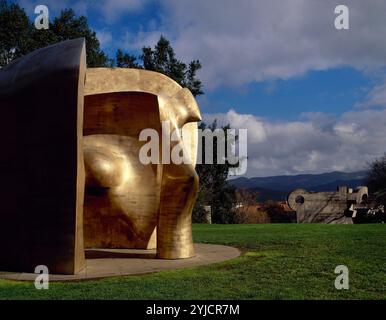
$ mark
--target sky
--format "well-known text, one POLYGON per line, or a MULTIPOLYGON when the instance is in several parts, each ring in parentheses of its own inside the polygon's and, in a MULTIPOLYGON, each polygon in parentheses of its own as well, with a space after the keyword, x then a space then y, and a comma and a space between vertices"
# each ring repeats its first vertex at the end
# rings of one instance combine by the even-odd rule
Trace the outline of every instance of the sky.
POLYGON ((216 119, 223 124, 229 123, 233 128, 248 129, 248 170, 246 176, 268 176, 272 175, 328 172, 337 170, 349 172, 366 169, 370 161, 386 153, 386 0, 346 0, 342 1, 324 0, 103 0, 79 1, 75 0, 18 0, 19 4, 33 17, 34 5, 45 4, 53 17, 63 8, 73 8, 78 15, 86 15, 91 27, 96 31, 103 50, 112 57, 118 48, 133 54, 138 54, 143 46, 154 46, 162 33, 169 39, 179 59, 186 61, 199 59, 203 65, 198 76, 203 82, 205 94, 197 99, 206 122, 216 119), (336 30, 334 23, 337 14, 333 13, 338 4, 345 4, 349 9, 349 30, 336 30))

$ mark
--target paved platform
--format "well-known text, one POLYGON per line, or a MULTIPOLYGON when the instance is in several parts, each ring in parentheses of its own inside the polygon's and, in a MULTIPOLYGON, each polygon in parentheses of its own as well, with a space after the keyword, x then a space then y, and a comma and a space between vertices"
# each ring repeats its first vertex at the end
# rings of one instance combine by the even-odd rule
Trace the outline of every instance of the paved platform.
MULTIPOLYGON (((202 244, 194 244, 196 256, 188 259, 172 260, 167 260, 155 259, 156 254, 155 250, 110 249, 89 249, 85 251, 86 255, 86 268, 75 275, 50 275, 50 281, 72 281, 94 279, 118 276, 143 274, 161 271, 195 267, 205 265, 221 262, 238 257, 242 253, 236 248, 222 245, 202 244)), ((37 275, 33 273, 0 272, 0 279, 6 279, 24 281, 34 281, 37 275)))

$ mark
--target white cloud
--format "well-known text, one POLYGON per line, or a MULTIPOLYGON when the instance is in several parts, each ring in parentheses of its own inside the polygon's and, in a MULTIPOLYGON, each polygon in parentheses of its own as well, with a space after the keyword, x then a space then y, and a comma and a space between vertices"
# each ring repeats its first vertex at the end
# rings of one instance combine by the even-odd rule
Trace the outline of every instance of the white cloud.
POLYGON ((112 42, 112 36, 111 32, 103 30, 99 30, 101 31, 96 31, 96 34, 102 48, 104 49, 108 47, 112 42))
POLYGON ((163 9, 162 22, 155 32, 149 32, 138 37, 138 46, 155 39, 154 33, 159 35, 159 29, 172 40, 178 54, 185 59, 199 58, 204 66, 200 75, 208 89, 221 85, 237 86, 255 81, 278 79, 287 79, 301 75, 310 70, 321 70, 346 65, 362 70, 376 69, 386 64, 386 42, 384 38, 386 30, 386 20, 384 16, 386 5, 385 0, 359 1, 349 0, 345 1, 350 10, 350 30, 336 30, 334 26, 335 15, 334 10, 338 3, 334 0, 241 0, 237 1, 233 0, 165 0, 160 2, 163 9))
POLYGON ((147 4, 148 0, 102 0, 98 6, 99 9, 102 14, 107 20, 108 22, 112 22, 119 18, 124 14, 130 12, 137 11, 143 8, 147 4))
MULTIPOLYGON (((344 65, 348 65, 361 70, 375 70, 386 64, 386 42, 384 36, 386 29, 386 20, 383 15, 386 10, 386 2, 382 0, 362 1, 348 0, 344 3, 350 8, 350 30, 336 30, 334 26, 336 0, 215 0, 158 0, 162 12, 154 13, 161 16, 161 23, 155 25, 153 20, 143 27, 143 33, 122 35, 122 48, 129 50, 137 50, 146 45, 154 45, 162 32, 171 39, 178 55, 184 59, 201 59, 203 66, 200 75, 206 88, 210 89, 220 85, 237 86, 256 81, 287 79, 299 76, 311 70, 322 70, 344 65)), ((86 14, 92 10, 98 12, 108 23, 112 23, 130 12, 140 12, 147 4, 157 0, 90 0, 86 1, 66 0, 60 1, 46 0, 45 2, 53 11, 72 6, 78 14, 86 14)), ((32 10, 32 4, 38 4, 38 0, 19 0, 21 4, 32 10)))
MULTIPOLYGON (((355 0, 346 0, 345 4, 350 8, 350 30, 336 30, 334 26, 336 0, 209 0, 158 0, 161 11, 154 13, 162 19, 157 24, 153 20, 142 26, 144 32, 122 35, 122 43, 117 39, 116 47, 120 45, 127 50, 137 50, 146 45, 154 45, 162 32, 170 39, 180 58, 187 59, 201 59, 203 66, 200 75, 207 90, 222 85, 237 86, 256 81, 284 79, 300 76, 311 70, 321 70, 346 65, 365 71, 374 70, 386 65, 386 42, 384 38, 386 31, 386 20, 384 16, 386 5, 384 0, 361 1, 355 0)), ((54 11, 72 6, 78 14, 87 14, 92 11, 99 13, 106 23, 112 23, 130 12, 140 13, 148 4, 157 0, 90 0, 86 1, 72 0, 46 0, 45 4, 54 11)), ((39 1, 35 0, 18 0, 30 12, 39 1)))
POLYGON ((220 124, 231 124, 231 128, 248 129, 248 176, 263 176, 284 174, 311 173, 319 173, 337 170, 344 171, 364 170, 367 166, 368 162, 386 152, 386 110, 371 110, 348 112, 337 118, 320 113, 308 115, 308 120, 288 122, 274 122, 247 114, 239 114, 231 109, 227 114, 204 114, 204 121, 210 122, 216 118, 220 124))
POLYGON ((369 107, 376 106, 386 107, 386 83, 382 84, 374 87, 368 94, 367 98, 363 106, 369 107))
MULTIPOLYGON (((386 0, 363 1, 345 0, 350 10, 350 30, 335 30, 334 25, 336 0, 193 0, 163 0, 158 2, 162 8, 160 25, 152 21, 136 34, 128 32, 122 36, 122 42, 117 46, 127 50, 135 50, 147 45, 154 46, 161 33, 169 38, 179 57, 185 60, 200 59, 204 67, 199 76, 204 82, 206 91, 221 85, 238 86, 256 81, 268 81, 267 92, 274 92, 275 79, 288 79, 302 75, 311 70, 322 70, 347 65, 373 75, 386 67, 386 21, 384 17, 386 10, 386 0)), ((240 114, 232 110, 225 114, 205 115, 204 120, 217 118, 224 123, 231 123, 234 128, 247 128, 249 132, 249 164, 248 176, 255 176, 307 172, 324 172, 334 170, 354 171, 366 168, 366 162, 386 152, 386 110, 357 109, 337 117, 321 113, 303 114, 301 121, 275 122, 247 114, 240 114)), ((150 0, 118 0, 82 1, 66 0, 61 1, 45 0, 46 4, 54 10, 72 6, 82 14, 91 10, 98 11, 110 24, 129 12, 139 12, 150 0)), ((386 84, 381 84, 369 91, 364 107, 386 106, 386 84)), ((111 42, 111 36, 103 30, 98 33, 103 44, 111 42)), ((30 6, 38 1, 20 0, 20 3, 30 6)))
POLYGON ((140 31, 136 33, 131 33, 133 32, 126 31, 118 42, 118 47, 122 48, 122 49, 130 51, 134 51, 142 49, 142 47, 153 46, 159 39, 162 33, 158 32, 150 32, 140 31))

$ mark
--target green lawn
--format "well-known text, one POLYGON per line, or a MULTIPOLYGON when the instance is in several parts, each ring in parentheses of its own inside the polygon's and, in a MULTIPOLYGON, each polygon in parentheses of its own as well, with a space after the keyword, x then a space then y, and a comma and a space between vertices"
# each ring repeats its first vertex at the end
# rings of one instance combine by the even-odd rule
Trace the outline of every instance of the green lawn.
POLYGON ((386 225, 342 225, 268 224, 266 225, 194 225, 194 242, 199 242, 234 245, 242 249, 244 255, 233 260, 209 266, 137 276, 119 277, 95 281, 64 283, 50 283, 50 290, 36 290, 32 283, 0 280, 0 299, 24 299, 28 298, 41 299, 386 299, 386 225), (334 268, 342 263, 349 268, 350 290, 336 290, 334 286, 334 268))

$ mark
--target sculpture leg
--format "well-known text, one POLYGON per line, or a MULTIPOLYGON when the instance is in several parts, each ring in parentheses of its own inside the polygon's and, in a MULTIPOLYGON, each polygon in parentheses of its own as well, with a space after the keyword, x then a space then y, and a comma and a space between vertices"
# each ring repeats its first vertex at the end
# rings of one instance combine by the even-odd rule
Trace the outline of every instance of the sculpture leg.
POLYGON ((164 166, 161 200, 157 233, 157 257, 163 259, 175 259, 188 258, 194 256, 194 252, 192 236, 191 219, 193 207, 197 197, 198 189, 198 177, 192 165, 184 164, 180 165, 170 164, 164 166))

